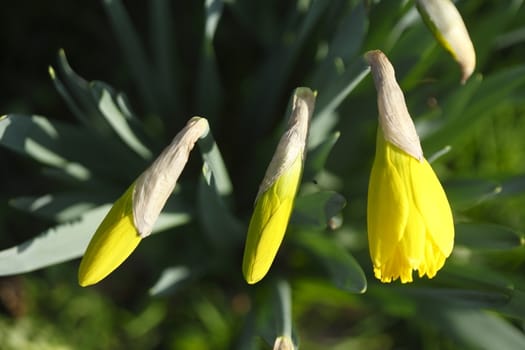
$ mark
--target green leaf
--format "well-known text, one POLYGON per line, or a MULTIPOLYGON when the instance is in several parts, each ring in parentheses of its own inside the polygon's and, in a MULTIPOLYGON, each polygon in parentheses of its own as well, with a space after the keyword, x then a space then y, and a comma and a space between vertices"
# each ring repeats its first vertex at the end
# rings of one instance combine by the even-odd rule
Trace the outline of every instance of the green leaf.
MULTIPOLYGON (((458 103, 451 103, 450 111, 444 108, 441 113, 444 119, 442 126, 437 129, 433 134, 427 136, 423 141, 423 148, 431 153, 436 151, 446 144, 452 143, 455 139, 459 137, 475 123, 490 115, 490 112, 495 110, 504 101, 516 90, 525 84, 525 65, 521 65, 502 70, 492 74, 481 81, 480 85, 472 95, 470 99, 458 99, 460 105, 469 106, 463 110, 460 108, 455 109, 458 103)), ((477 85, 473 81, 472 86, 477 85)))
MULTIPOLYGON (((206 135, 198 140, 199 149, 201 153, 203 160, 207 167, 209 173, 213 175, 215 188, 218 194, 223 197, 228 201, 230 201, 229 197, 232 195, 233 187, 225 164, 223 158, 210 130, 206 135)), ((210 182, 209 177, 206 181, 210 182)))
POLYGON ((139 37, 125 9, 120 0, 103 0, 104 7, 108 15, 115 34, 123 52, 122 56, 126 60, 136 84, 144 103, 150 111, 155 111, 155 107, 159 105, 156 98, 157 88, 154 82, 151 66, 148 61, 144 50, 140 42, 139 37))
POLYGON ((455 240, 455 245, 463 245, 470 249, 479 250, 504 250, 513 249, 522 245, 520 235, 511 229, 500 225, 477 223, 460 223, 455 226, 456 235, 455 240))
POLYGON ((162 102, 171 113, 176 116, 181 114, 180 87, 178 83, 180 79, 181 74, 179 66, 180 62, 176 45, 176 38, 174 34, 174 27, 171 1, 167 0, 154 0, 150 2, 150 12, 151 40, 153 48, 154 68, 159 86, 158 92, 162 98, 162 102))
MULTIPOLYGON (((87 211, 76 220, 58 225, 45 231, 34 238, 14 247, 0 251, 0 276, 24 273, 67 261, 75 259, 82 256, 92 236, 103 219, 110 209, 112 204, 106 204, 87 211)), ((179 212, 175 213, 170 211, 161 213, 153 229, 153 234, 181 224, 186 223, 189 219, 188 215, 179 212)))
POLYGON ((224 199, 218 194, 214 174, 210 169, 207 163, 204 163, 202 176, 199 182, 198 193, 198 201, 199 219, 207 236, 214 245, 214 246, 223 250, 231 248, 233 241, 241 238, 242 227, 227 206, 224 199))
POLYGON ((336 192, 330 191, 321 191, 297 197, 295 201, 291 222, 294 225, 305 226, 318 229, 333 228, 337 223, 337 219, 341 214, 342 209, 346 206, 346 201, 344 197, 336 192))
POLYGON ((469 79, 465 85, 455 88, 446 101, 443 102, 442 110, 432 110, 428 116, 423 116, 418 119, 417 126, 418 133, 424 145, 431 148, 431 154, 438 145, 433 145, 432 138, 434 133, 439 133, 441 129, 446 128, 448 123, 453 123, 457 118, 461 118, 462 114, 469 108, 471 100, 480 87, 483 81, 481 75, 475 75, 469 79), (428 142, 427 138, 431 139, 428 142))
POLYGON ((334 34, 328 47, 328 51, 326 55, 318 65, 309 85, 319 91, 325 91, 327 87, 345 71, 360 49, 365 35, 366 28, 368 23, 363 2, 358 2, 357 4, 353 4, 352 8, 346 11, 338 26, 336 33, 334 34), (352 40, 347 39, 352 38, 352 40))
POLYGON ((196 92, 196 99, 194 105, 195 113, 204 116, 210 120, 210 124, 214 125, 218 117, 223 98, 223 90, 220 79, 213 43, 215 36, 216 29, 222 15, 223 7, 223 0, 206 0, 204 4, 205 20, 205 24, 203 40, 201 46, 201 52, 197 79, 196 92))
POLYGON ((241 237, 242 227, 233 214, 230 208, 232 192, 233 188, 225 165, 223 159, 210 131, 206 136, 198 140, 199 149, 203 158, 202 176, 199 181, 198 194, 198 200, 199 218, 206 233, 215 246, 224 249, 232 246, 232 240, 236 239, 241 237))
POLYGON ((341 133, 338 130, 330 135, 323 141, 315 147, 308 151, 305 163, 303 174, 303 179, 312 179, 323 170, 324 170, 327 159, 333 147, 339 138, 341 133))
POLYGON ((188 280, 193 278, 192 272, 188 267, 184 266, 173 266, 175 267, 170 267, 163 270, 160 277, 150 289, 149 292, 150 295, 156 297, 160 297, 168 295, 172 295, 182 288, 187 284, 188 280))
POLYGON ((495 308, 495 310, 505 315, 525 321, 525 292, 521 290, 513 290, 510 295, 510 299, 505 304, 495 308))
POLYGON ((0 251, 0 275, 8 275, 24 273, 67 261, 80 257, 84 252, 92 235, 112 205, 104 205, 88 211, 77 220, 59 225, 46 231, 34 238, 14 247, 0 251))
POLYGON ((441 288, 432 288, 410 287, 399 290, 413 298, 418 298, 422 303, 439 302, 456 305, 458 307, 466 307, 479 309, 496 308, 506 305, 510 299, 511 290, 507 289, 497 290, 485 290, 463 289, 441 288))
POLYGON ((145 144, 139 137, 138 134, 142 128, 139 128, 137 121, 132 119, 131 115, 127 114, 128 111, 122 111, 120 107, 115 103, 114 96, 115 94, 107 84, 100 82, 95 82, 91 84, 91 89, 94 98, 98 103, 98 108, 106 120, 117 134, 124 142, 127 146, 144 159, 149 160, 152 158, 152 153, 145 144), (136 124, 132 124, 134 120, 136 124))
POLYGON ((290 339, 292 338, 292 301, 291 288, 287 281, 283 280, 279 280, 276 285, 277 292, 278 310, 276 323, 278 336, 284 336, 290 339))
POLYGON ((110 130, 108 125, 104 120, 97 107, 97 103, 93 98, 88 82, 76 73, 71 67, 67 59, 65 52, 61 49, 58 54, 58 59, 57 74, 50 66, 50 74, 55 87, 75 116, 87 127, 94 130, 102 135, 107 135, 110 130))
POLYGON ((260 65, 260 70, 255 76, 254 80, 256 84, 253 89, 253 93, 246 101, 242 109, 241 115, 251 117, 243 119, 242 129, 247 130, 247 136, 250 137, 268 132, 269 127, 275 121, 268 117, 276 114, 277 104, 282 96, 286 93, 287 82, 293 69, 299 58, 301 51, 318 23, 330 5, 330 2, 316 0, 308 3, 309 6, 304 18, 298 18, 300 25, 291 29, 295 34, 293 42, 287 45, 285 44, 271 50, 265 62, 260 65))
POLYGON ((349 66, 345 72, 333 80, 326 90, 319 92, 319 96, 316 102, 316 110, 311 123, 308 144, 309 148, 313 148, 327 138, 333 127, 337 124, 339 117, 336 110, 340 105, 348 96, 361 82, 368 74, 370 69, 361 62, 349 66))
POLYGON ((105 190, 98 193, 94 192, 69 192, 52 194, 48 194, 38 197, 20 197, 10 200, 9 204, 17 209, 25 211, 41 217, 59 222, 66 222, 77 218, 86 212, 102 204, 109 202, 118 195, 117 191, 105 190))
POLYGON ((427 322, 433 322, 440 328, 465 345, 469 348, 482 349, 500 349, 517 350, 525 348, 525 335, 514 326, 497 315, 485 311, 466 308, 461 308, 456 305, 451 305, 444 302, 431 307, 429 313, 425 313, 428 317, 422 318, 427 322))
POLYGON ((444 185, 446 192, 452 208, 456 210, 465 209, 472 207, 497 196, 501 193, 502 189, 501 185, 497 183, 487 180, 469 179, 467 180, 459 180, 447 181, 444 185))
POLYGON ((262 297, 261 303, 257 305, 257 330, 259 335, 272 347, 276 339, 282 336, 286 337, 292 341, 296 350, 298 341, 292 322, 292 293, 291 288, 288 282, 284 280, 278 280, 271 283, 272 289, 262 297))
POLYGON ((328 238, 318 233, 306 232, 301 232, 293 236, 297 243, 302 246, 316 258, 326 269, 330 276, 332 281, 336 287, 352 293, 364 293, 367 288, 367 281, 364 272, 359 264, 350 253, 333 239, 328 238))
POLYGON ((525 175, 517 175, 519 176, 514 176, 504 180, 501 187, 502 187, 501 196, 513 196, 523 194, 525 191, 525 175))
POLYGON ((102 139, 91 131, 36 115, 30 116, 11 114, 0 118, 0 145, 45 164, 58 168, 80 181, 87 181, 96 173, 108 179, 121 179, 130 184, 146 165, 125 148, 113 140, 102 139))

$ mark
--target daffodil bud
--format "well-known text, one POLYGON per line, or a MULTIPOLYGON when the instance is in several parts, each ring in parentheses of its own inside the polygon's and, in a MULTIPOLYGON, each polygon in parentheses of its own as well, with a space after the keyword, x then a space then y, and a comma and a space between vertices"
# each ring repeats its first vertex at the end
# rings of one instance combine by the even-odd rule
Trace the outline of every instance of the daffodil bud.
POLYGON ((293 350, 295 349, 294 345, 292 341, 289 337, 285 336, 281 336, 276 338, 274 343, 273 350, 293 350))
POLYGON ((369 248, 374 268, 374 275, 383 282, 390 282, 400 278, 402 283, 411 282, 413 270, 417 270, 420 277, 426 275, 430 278, 434 277, 452 251, 454 238, 454 229, 452 213, 445 193, 437 177, 427 161, 423 156, 415 128, 407 110, 403 95, 395 79, 394 69, 384 54, 379 51, 370 51, 365 56, 370 66, 378 94, 379 128, 377 135, 376 153, 369 182, 367 217, 369 248))
POLYGON ((131 254, 143 238, 150 234, 157 219, 168 198, 173 191, 177 181, 188 160, 189 154, 197 140, 205 136, 209 131, 207 119, 196 117, 190 120, 182 131, 178 133, 172 142, 158 157, 149 168, 145 170, 120 198, 115 203, 98 228, 89 244, 81 262, 78 275, 80 285, 85 286, 97 283, 113 271, 131 254))
POLYGON ((280 140, 275 153, 268 167, 264 178, 259 188, 255 203, 255 208, 249 225, 243 260, 243 271, 246 281, 250 284, 256 283, 266 275, 276 255, 285 233, 292 210, 295 197, 300 183, 304 161, 309 122, 313 112, 316 94, 307 88, 297 88, 292 100, 292 110, 287 130, 280 140))
POLYGON ((463 20, 457 9, 451 0, 416 0, 416 6, 423 19, 437 40, 453 57, 457 61, 461 68, 462 74, 461 82, 465 83, 475 69, 476 61, 475 51, 468 32, 463 20))

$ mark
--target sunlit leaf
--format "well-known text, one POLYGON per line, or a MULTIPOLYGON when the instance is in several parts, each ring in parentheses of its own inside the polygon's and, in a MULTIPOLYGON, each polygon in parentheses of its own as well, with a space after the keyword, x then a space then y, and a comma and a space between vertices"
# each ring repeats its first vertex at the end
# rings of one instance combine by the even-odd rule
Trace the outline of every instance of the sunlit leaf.
POLYGON ((297 233, 294 237, 298 244, 302 245, 327 271, 333 283, 337 287, 353 293, 364 293, 367 288, 367 282, 364 272, 359 264, 349 252, 334 240, 317 233, 305 232, 303 233, 297 233))
POLYGON ((321 191, 297 197, 295 203, 294 209, 291 220, 292 224, 322 229, 327 228, 336 228, 338 225, 338 217, 346 204, 346 201, 344 197, 337 193, 332 191, 321 191))
POLYGON ((455 226, 456 230, 455 245, 464 245, 470 249, 481 250, 506 250, 515 248, 522 245, 522 240, 519 234, 509 228, 499 225, 476 223, 460 223, 455 226))

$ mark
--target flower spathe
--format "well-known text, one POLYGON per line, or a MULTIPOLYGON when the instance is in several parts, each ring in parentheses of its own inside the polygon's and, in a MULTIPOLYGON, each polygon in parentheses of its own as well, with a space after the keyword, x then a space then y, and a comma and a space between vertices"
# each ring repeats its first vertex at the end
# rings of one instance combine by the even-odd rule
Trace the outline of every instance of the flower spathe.
POLYGON ((452 213, 445 193, 437 177, 422 153, 417 135, 400 89, 396 82, 393 68, 384 54, 379 51, 373 51, 366 54, 366 58, 371 67, 378 95, 379 123, 380 127, 377 134, 376 152, 369 183, 367 217, 369 248, 376 278, 384 282, 392 282, 399 278, 402 283, 412 282, 412 272, 417 269, 419 277, 425 276, 434 277, 452 251, 454 238, 454 229, 452 213))
POLYGON ((462 72, 461 82, 465 83, 467 79, 471 76, 475 68, 476 62, 476 57, 475 50, 461 15, 454 4, 452 0, 416 0, 416 6, 423 20, 438 42, 445 50, 449 52, 459 65, 462 72))
POLYGON ((242 266, 244 277, 249 284, 257 283, 267 274, 284 237, 293 207, 295 198, 300 182, 303 168, 309 121, 313 112, 316 94, 307 88, 297 88, 292 99, 292 110, 287 130, 280 140, 275 153, 268 167, 256 198, 254 211, 251 218, 247 235, 242 266))
POLYGON ((198 139, 207 135, 209 128, 207 120, 199 117, 193 117, 156 159, 134 182, 127 190, 114 204, 98 228, 91 240, 82 259, 77 277, 81 286, 87 286, 97 283, 108 275, 124 262, 136 248, 142 239, 151 234, 155 223, 167 200, 173 191, 177 181, 188 160, 190 153, 198 139))

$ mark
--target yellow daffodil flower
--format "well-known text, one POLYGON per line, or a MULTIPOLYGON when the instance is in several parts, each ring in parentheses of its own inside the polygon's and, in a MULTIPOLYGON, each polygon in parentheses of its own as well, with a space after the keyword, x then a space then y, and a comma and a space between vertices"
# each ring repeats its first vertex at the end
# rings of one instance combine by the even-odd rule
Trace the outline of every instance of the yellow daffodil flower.
POLYGON ((461 82, 465 83, 475 69, 476 61, 475 51, 467 29, 459 12, 451 0, 416 0, 416 6, 423 20, 441 46, 447 50, 458 63, 461 66, 462 74, 461 82))
POLYGON ((243 260, 243 273, 246 280, 249 284, 253 284, 261 280, 267 273, 276 255, 285 233, 292 210, 295 197, 300 183, 304 161, 306 143, 309 121, 313 111, 315 100, 315 93, 307 88, 297 88, 292 101, 292 110, 288 125, 288 129, 280 140, 276 151, 268 167, 264 178, 260 186, 255 202, 255 208, 249 225, 243 260))
POLYGON ((396 81, 393 67, 381 51, 370 51, 365 56, 370 65, 378 95, 379 127, 377 135, 376 154, 372 168, 369 186, 367 215, 369 248, 376 277, 383 282, 390 282, 400 278, 402 283, 412 282, 412 271, 417 270, 420 278, 425 275, 432 279, 443 265, 453 248, 454 230, 452 213, 445 193, 437 177, 424 157, 416 130, 407 109, 402 91, 396 81))
POLYGON ((205 136, 209 131, 207 119, 196 117, 190 120, 182 131, 178 133, 172 142, 159 156, 153 163, 128 189, 121 198, 116 201, 96 231, 87 248, 80 265, 78 276, 79 284, 85 286, 95 284, 107 276, 121 264, 135 249, 142 239, 151 234, 154 225, 169 196, 173 191, 177 181, 188 159, 189 154, 197 140, 205 136))

